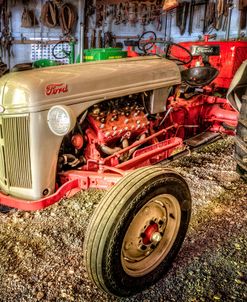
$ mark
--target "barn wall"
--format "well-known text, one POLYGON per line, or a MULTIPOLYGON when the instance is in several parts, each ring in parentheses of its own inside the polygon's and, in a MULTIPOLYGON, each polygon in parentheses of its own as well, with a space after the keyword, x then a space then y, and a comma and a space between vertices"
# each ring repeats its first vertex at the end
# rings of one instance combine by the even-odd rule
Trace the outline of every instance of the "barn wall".
MULTIPOLYGON (((193 24, 193 31, 192 35, 188 35, 188 29, 182 37, 177 26, 176 28, 176 19, 174 14, 172 20, 172 26, 171 37, 174 42, 178 41, 182 41, 190 39, 191 40, 197 40, 199 35, 202 35, 204 11, 202 6, 201 9, 195 13, 195 16, 193 24), (199 17, 199 22, 198 20, 199 17)), ((129 24, 125 25, 121 24, 122 25, 112 25, 110 24, 106 27, 116 35, 141 35, 144 31, 149 30, 157 32, 157 36, 163 39, 165 35, 164 26, 164 21, 165 17, 163 17, 162 23, 162 27, 161 31, 157 31, 156 25, 155 23, 144 27, 140 25, 130 26, 129 24)), ((239 16, 239 12, 237 7, 233 9, 232 16, 231 28, 230 37, 237 37, 238 32, 239 16)), ((216 32, 219 39, 225 38, 225 32, 221 31, 213 31, 212 33, 216 32)), ((233 0, 237 5, 238 0, 233 0)), ((187 30, 188 28, 188 20, 187 22, 187 30)))
MULTIPOLYGON (((62 38, 62 33, 60 28, 50 29, 40 25, 35 28, 27 29, 21 27, 21 15, 23 8, 22 1, 17 1, 16 6, 12 10, 12 34, 15 40, 26 39, 43 39, 43 41, 62 38)), ((103 31, 109 31, 118 36, 134 36, 141 35, 144 31, 149 30, 156 31, 159 38, 164 38, 164 23, 161 31, 157 31, 155 24, 152 24, 144 27, 138 24, 132 26, 128 24, 124 25, 122 24, 116 25, 108 18, 106 21, 106 25, 103 31)), ((174 42, 177 42, 185 40, 194 40, 198 39, 198 35, 202 35, 202 21, 198 20, 199 13, 195 18, 193 32, 194 33, 190 36, 187 31, 182 37, 180 34, 178 29, 175 25, 175 16, 173 17, 171 37, 174 42)), ((30 62, 33 58, 31 56, 31 45, 21 44, 13 45, 11 49, 11 66, 19 63, 30 62)), ((230 37, 232 38, 237 37, 238 34, 239 12, 236 6, 233 11, 232 17, 230 37)), ((30 1, 34 4, 29 5, 34 8, 36 16, 40 16, 41 6, 45 1, 30 1)), ((91 17, 89 25, 89 33, 95 28, 95 17, 91 17)), ((84 0, 71 0, 67 2, 73 3, 78 9, 80 6, 80 1, 83 2, 84 0)), ((225 33, 220 31, 216 33, 220 40, 225 37, 225 33)), ((74 36, 79 40, 79 25, 78 25, 74 36)), ((6 52, 3 51, 2 57, 5 62, 7 62, 6 52)), ((237 6, 238 0, 234 0, 237 6)), ((201 10, 201 17, 203 17, 203 13, 201 10)), ((79 10, 78 12, 79 16, 81 17, 79 10)), ((75 51, 78 52, 78 47, 75 51)), ((43 53, 44 57, 47 54, 43 53)), ((163 24, 164 22, 164 16, 163 18, 163 24)), ((39 48, 42 48, 41 44, 39 48)))

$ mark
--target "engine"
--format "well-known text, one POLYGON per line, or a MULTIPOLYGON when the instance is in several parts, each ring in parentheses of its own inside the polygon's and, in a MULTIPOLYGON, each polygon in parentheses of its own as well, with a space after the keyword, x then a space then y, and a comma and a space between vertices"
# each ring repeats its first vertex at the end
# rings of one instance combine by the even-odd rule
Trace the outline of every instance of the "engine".
POLYGON ((141 95, 130 95, 130 96, 102 103, 94 106, 90 111, 87 118, 90 125, 93 131, 87 131, 88 136, 92 135, 92 138, 98 140, 98 144, 102 146, 116 142, 121 141, 133 139, 146 132, 150 123, 148 119, 148 115, 145 111, 141 99, 141 95))
MULTIPOLYGON (((78 118, 76 129, 69 136, 65 138, 61 152, 67 151, 65 155, 60 156, 59 164, 65 165, 72 166, 84 163, 106 157, 112 155, 137 141, 146 137, 150 131, 150 117, 148 113, 145 109, 145 98, 144 94, 135 94, 103 102, 95 105, 90 108, 86 115, 83 115, 78 118), (78 160, 79 155, 83 156, 83 160, 78 160)), ((130 156, 137 148, 134 148, 120 158, 120 161, 127 160, 130 156)))
POLYGON ((164 108, 163 112, 154 113, 150 111, 152 99, 152 92, 149 91, 104 101, 93 106, 78 118, 76 127, 64 140, 60 151, 59 164, 59 171, 74 168, 79 168, 87 170, 97 170, 101 162, 105 165, 117 167, 130 160, 149 152, 153 163, 163 160, 170 156, 176 152, 187 147, 184 141, 207 131, 232 134, 236 125, 237 114, 231 107, 224 98, 217 96, 213 96, 208 92, 200 93, 194 89, 192 91, 183 91, 179 86, 179 94, 175 88, 171 90, 168 100, 164 99, 162 106, 164 108), (171 148, 161 156, 152 156, 154 150, 163 148, 171 143, 171 148))

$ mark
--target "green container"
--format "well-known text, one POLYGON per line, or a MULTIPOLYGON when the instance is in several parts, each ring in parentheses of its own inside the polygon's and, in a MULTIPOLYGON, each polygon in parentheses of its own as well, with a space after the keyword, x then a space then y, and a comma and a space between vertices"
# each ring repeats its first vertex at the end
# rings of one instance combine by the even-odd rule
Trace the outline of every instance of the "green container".
MULTIPOLYGON (((126 58, 127 56, 127 51, 124 51, 120 48, 91 48, 93 49, 88 49, 84 50, 84 62, 89 62, 93 61, 106 60, 117 59, 126 58)), ((78 56, 77 58, 77 63, 81 62, 80 61, 80 59, 78 56)))
POLYGON ((38 68, 47 67, 60 65, 60 63, 54 60, 45 59, 42 59, 38 60, 33 63, 33 67, 38 68))

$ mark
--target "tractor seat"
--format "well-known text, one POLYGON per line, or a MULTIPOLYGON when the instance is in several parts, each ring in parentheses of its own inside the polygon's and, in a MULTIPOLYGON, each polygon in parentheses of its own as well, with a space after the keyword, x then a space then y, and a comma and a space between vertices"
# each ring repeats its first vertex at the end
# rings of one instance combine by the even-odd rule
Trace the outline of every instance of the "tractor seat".
POLYGON ((198 66, 200 67, 195 67, 184 70, 181 72, 181 76, 183 81, 190 86, 195 87, 208 85, 211 82, 218 76, 219 72, 216 68, 209 66, 198 66))

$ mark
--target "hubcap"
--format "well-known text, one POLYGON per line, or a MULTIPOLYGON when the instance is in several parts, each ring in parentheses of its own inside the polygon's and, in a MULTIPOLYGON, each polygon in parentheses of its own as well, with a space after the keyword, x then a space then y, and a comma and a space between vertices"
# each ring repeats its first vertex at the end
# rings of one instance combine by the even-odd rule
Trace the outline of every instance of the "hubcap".
POLYGON ((133 277, 141 277, 153 271, 164 259, 170 251, 177 236, 181 219, 181 212, 179 202, 174 196, 167 194, 157 196, 144 205, 135 216, 128 228, 123 241, 121 255, 121 260, 124 271, 129 275, 133 277))

